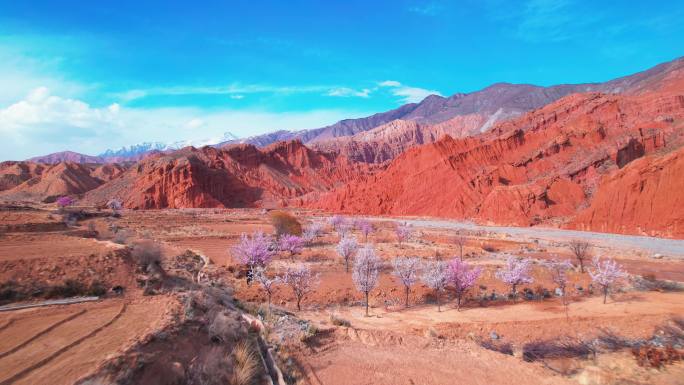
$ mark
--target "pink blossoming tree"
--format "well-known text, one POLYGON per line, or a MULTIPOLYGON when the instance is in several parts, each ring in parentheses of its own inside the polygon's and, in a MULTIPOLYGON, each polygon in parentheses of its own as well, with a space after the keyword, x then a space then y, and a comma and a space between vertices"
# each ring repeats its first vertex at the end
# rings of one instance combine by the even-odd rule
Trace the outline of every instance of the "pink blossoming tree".
POLYGON ((519 259, 512 256, 509 256, 504 267, 496 272, 496 277, 503 282, 511 286, 511 292, 515 301, 517 294, 517 287, 522 284, 532 283, 533 279, 530 274, 531 270, 531 260, 527 259, 519 259))
POLYGON ((589 273, 593 282, 599 285, 602 289, 604 297, 602 302, 605 304, 607 300, 607 296, 611 287, 614 286, 617 281, 627 276, 626 272, 622 270, 620 265, 613 259, 606 259, 602 260, 598 257, 594 257, 593 262, 592 269, 589 269, 589 273))
POLYGON ((357 254, 354 263, 352 277, 357 289, 365 295, 366 316, 369 316, 369 293, 375 288, 378 283, 378 275, 381 264, 380 258, 376 255, 375 251, 371 245, 365 245, 357 254))
POLYGON ((338 231, 339 227, 346 222, 345 218, 339 215, 334 215, 329 219, 329 223, 333 229, 333 230, 338 231))
POLYGON ((278 242, 278 246, 280 251, 288 252, 291 257, 301 252, 303 247, 304 241, 301 237, 294 235, 289 234, 285 234, 280 237, 278 242))
POLYGON ((551 275, 553 282, 557 285, 561 292, 563 303, 565 306, 566 302, 566 291, 568 280, 567 276, 567 272, 573 268, 572 263, 568 260, 553 259, 544 263, 544 265, 549 271, 551 275))
POLYGON ((393 273, 401 282, 405 290, 405 307, 408 308, 409 304, 409 297, 410 289, 418 280, 418 276, 421 266, 421 259, 414 257, 398 257, 392 260, 393 269, 393 273))
POLYGON ((268 306, 269 312, 271 307, 271 298, 277 284, 281 282, 281 278, 277 276, 271 278, 267 276, 264 267, 257 267, 254 276, 254 280, 259 283, 262 289, 266 292, 268 300, 268 306))
POLYGON ((260 231, 256 231, 250 236, 243 233, 238 244, 232 248, 232 255, 241 263, 248 266, 249 270, 248 280, 250 280, 254 273, 255 268, 260 267, 265 267, 271 260, 274 254, 272 247, 273 239, 269 236, 260 231))
POLYGON ((61 196, 63 197, 59 197, 56 201, 56 203, 60 210, 62 210, 67 207, 71 206, 75 203, 74 199, 68 196, 61 196))
POLYGON ((372 223, 367 220, 363 219, 357 219, 355 222, 355 226, 364 236, 364 241, 366 242, 368 241, 368 237, 374 230, 372 223))
POLYGON ((287 269, 283 278, 283 282, 288 285, 292 289, 296 299, 297 305, 297 309, 301 310, 301 300, 316 287, 319 282, 318 275, 313 273, 307 265, 301 265, 287 269))
POLYGON ((395 232, 399 245, 408 240, 409 240, 412 234, 412 230, 410 226, 406 224, 401 224, 396 227, 395 232))
POLYGON ((314 242, 315 239, 319 237, 323 234, 323 226, 317 222, 313 222, 305 228, 302 234, 302 238, 304 242, 308 245, 314 242))
POLYGON ((433 290, 435 291, 438 307, 438 311, 441 311, 441 297, 443 292, 445 291, 449 281, 449 271, 447 263, 443 261, 434 261, 426 265, 423 270, 422 279, 423 283, 433 290))
POLYGON ((460 310, 460 308, 464 294, 472 287, 480 276, 482 271, 480 267, 473 267, 459 259, 454 258, 449 264, 448 269, 448 276, 449 284, 454 287, 456 292, 457 304, 457 309, 460 310))
POLYGON ((354 255, 357 251, 359 246, 357 241, 355 237, 347 235, 343 237, 339 242, 336 248, 337 253, 344 258, 345 264, 345 271, 348 272, 349 270, 349 262, 354 255))

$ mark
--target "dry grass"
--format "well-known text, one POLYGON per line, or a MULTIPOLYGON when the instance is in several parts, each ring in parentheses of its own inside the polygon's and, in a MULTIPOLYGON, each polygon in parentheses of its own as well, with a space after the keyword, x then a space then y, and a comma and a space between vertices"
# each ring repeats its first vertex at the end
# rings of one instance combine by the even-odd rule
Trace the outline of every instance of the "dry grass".
POLYGON ((233 351, 234 369, 230 381, 230 385, 250 385, 255 384, 258 377, 260 360, 253 346, 247 341, 243 340, 234 347, 233 351))

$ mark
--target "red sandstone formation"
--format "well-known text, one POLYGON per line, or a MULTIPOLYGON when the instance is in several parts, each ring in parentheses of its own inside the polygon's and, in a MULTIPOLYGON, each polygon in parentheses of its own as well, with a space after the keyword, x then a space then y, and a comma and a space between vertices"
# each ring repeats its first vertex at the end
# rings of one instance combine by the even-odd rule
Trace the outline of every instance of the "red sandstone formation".
POLYGON ((50 201, 57 197, 65 195, 78 195, 97 187, 103 182, 91 175, 91 169, 86 165, 68 162, 64 162, 53 165, 42 165, 29 162, 6 162, 14 164, 10 167, 2 169, 3 179, 18 178, 21 182, 0 193, 0 199, 9 200, 50 201), (22 171, 18 174, 13 174, 10 169, 22 171), (14 178, 10 175, 20 175, 14 178))
POLYGON ((260 150, 252 145, 237 145, 221 150, 210 147, 198 149, 190 147, 171 153, 149 158, 131 167, 119 177, 86 194, 83 203, 100 204, 113 197, 122 199, 126 208, 149 209, 203 207, 236 207, 273 206, 285 204, 285 200, 313 192, 330 190, 335 185, 357 178, 363 173, 365 167, 351 163, 342 158, 314 151, 305 147, 300 141, 280 142, 260 150))
MULTIPOLYGON (((684 96, 671 92, 661 93, 647 92, 631 96, 596 94, 574 94, 516 119, 500 123, 487 134, 461 139, 445 137, 437 142, 408 150, 393 161, 387 169, 360 183, 351 183, 308 204, 314 207, 350 213, 417 215, 475 219, 482 222, 520 225, 567 222, 581 209, 589 205, 602 177, 609 178, 636 159, 661 149, 679 147, 683 141, 684 96)), ((630 229, 606 225, 595 219, 586 223, 588 229, 617 229, 621 231, 658 231, 663 234, 673 233, 674 229, 660 227, 665 223, 648 223, 650 218, 632 214, 630 229)), ((655 190, 647 199, 664 199, 665 190, 655 190)), ((680 189, 668 193, 681 196, 680 189)))
POLYGON ((604 178, 601 182, 589 208, 581 212, 570 225, 579 229, 588 229, 604 232, 627 233, 642 233, 679 238, 684 238, 684 147, 665 155, 653 155, 636 160, 620 170, 604 178))

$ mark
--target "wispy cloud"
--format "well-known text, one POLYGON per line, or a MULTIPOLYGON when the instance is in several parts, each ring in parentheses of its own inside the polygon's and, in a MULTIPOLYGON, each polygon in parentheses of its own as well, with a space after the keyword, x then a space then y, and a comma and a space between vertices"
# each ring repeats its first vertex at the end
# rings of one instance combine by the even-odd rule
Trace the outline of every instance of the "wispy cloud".
POLYGON ((430 95, 436 95, 443 96, 439 91, 415 87, 406 86, 397 81, 391 80, 387 80, 379 83, 378 86, 389 88, 391 93, 396 96, 400 97, 403 103, 414 103, 422 101, 425 98, 430 95))
POLYGON ((414 13, 426 16, 434 16, 438 14, 443 10, 443 6, 441 4, 434 2, 429 2, 425 3, 416 4, 409 6, 408 11, 414 13))
POLYGON ((330 89, 327 93, 328 96, 345 97, 355 97, 368 98, 373 90, 366 88, 360 90, 356 90, 351 88, 345 87, 339 87, 337 88, 330 89))
POLYGON ((322 93, 327 92, 337 87, 319 85, 309 86, 278 86, 255 84, 249 84, 245 85, 236 83, 228 86, 184 86, 156 87, 126 90, 128 91, 116 93, 113 96, 125 102, 152 96, 171 96, 194 95, 224 95, 229 96, 234 99, 241 99, 246 94, 266 93, 271 94, 279 94, 283 95, 305 93, 322 93))

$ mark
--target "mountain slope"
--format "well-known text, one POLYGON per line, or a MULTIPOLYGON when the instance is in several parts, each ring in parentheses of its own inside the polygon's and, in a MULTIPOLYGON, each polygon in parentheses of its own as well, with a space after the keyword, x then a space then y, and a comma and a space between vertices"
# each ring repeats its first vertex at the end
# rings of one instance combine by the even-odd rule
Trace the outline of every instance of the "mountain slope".
POLYGON ((365 167, 353 164, 343 159, 311 150, 298 141, 276 143, 263 149, 250 145, 235 145, 225 149, 206 147, 199 149, 191 147, 170 153, 158 155, 145 159, 102 186, 87 193, 82 202, 86 204, 101 204, 114 197, 121 199, 126 207, 144 209, 199 207, 248 207, 285 205, 286 201, 312 192, 326 191, 341 183, 357 178, 365 172, 365 167))
MULTIPOLYGON (((400 155, 383 171, 359 183, 351 183, 308 204, 312 207, 351 213, 437 216, 474 219, 484 222, 519 225, 568 222, 580 209, 589 205, 602 176, 609 175, 628 165, 633 160, 666 148, 679 148, 683 142, 684 96, 674 93, 650 93, 631 96, 596 94, 574 94, 518 118, 500 123, 483 135, 459 139, 445 137, 434 143, 413 148, 400 155)), ((665 234, 672 230, 650 225, 642 218, 639 223, 642 229, 661 231, 665 234)))

